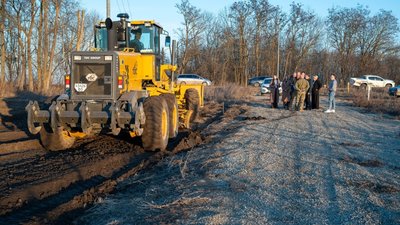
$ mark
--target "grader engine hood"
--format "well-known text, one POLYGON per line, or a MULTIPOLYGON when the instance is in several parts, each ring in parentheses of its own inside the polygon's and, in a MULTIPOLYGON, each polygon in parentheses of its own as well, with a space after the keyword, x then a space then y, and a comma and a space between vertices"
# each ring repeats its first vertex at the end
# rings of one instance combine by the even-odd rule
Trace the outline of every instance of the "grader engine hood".
POLYGON ((118 55, 113 52, 72 52, 72 62, 71 79, 70 92, 72 100, 93 99, 115 99, 115 98, 119 92, 117 83, 118 71, 118 55))

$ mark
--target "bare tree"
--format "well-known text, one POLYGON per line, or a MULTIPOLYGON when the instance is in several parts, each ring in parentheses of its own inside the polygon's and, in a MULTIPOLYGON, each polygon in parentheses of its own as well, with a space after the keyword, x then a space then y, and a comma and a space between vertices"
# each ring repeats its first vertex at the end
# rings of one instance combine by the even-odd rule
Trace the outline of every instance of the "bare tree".
POLYGON ((313 47, 315 47, 320 39, 322 27, 322 23, 319 19, 313 12, 304 10, 301 4, 292 3, 290 15, 288 19, 287 29, 286 31, 287 35, 286 40, 286 58, 285 56, 286 65, 291 65, 289 70, 293 71, 298 70, 300 66, 304 67, 302 64, 307 55, 309 54, 313 47))
POLYGON ((356 8, 330 8, 327 21, 328 29, 327 28, 328 35, 331 45, 337 53, 336 64, 340 69, 338 72, 342 75, 343 80, 347 80, 352 76, 360 75, 364 73, 376 73, 378 74, 382 72, 381 64, 385 61, 384 58, 394 55, 398 52, 398 48, 395 42, 396 36, 399 31, 398 21, 391 12, 382 10, 377 14, 371 17, 368 9, 360 5, 356 8))
POLYGON ((0 87, 5 83, 6 73, 6 48, 5 35, 6 11, 6 0, 1 0, 0 10, 1 14, 0 27, 0 34, 1 58, 0 65, 1 63, 0 71, 1 69, 0 76, 0 87))
POLYGON ((201 10, 190 4, 188 0, 182 0, 181 3, 176 5, 179 11, 183 16, 184 20, 182 24, 183 28, 179 29, 179 38, 181 43, 180 47, 182 48, 178 49, 180 58, 178 58, 179 62, 179 66, 178 72, 184 74, 189 64, 195 62, 191 60, 193 60, 199 53, 201 38, 203 32, 206 25, 206 21, 204 19, 204 15, 201 10))
POLYGON ((238 64, 235 70, 235 83, 242 85, 247 85, 248 70, 247 69, 249 53, 249 49, 247 43, 248 35, 247 37, 248 32, 246 31, 247 27, 248 18, 252 12, 249 2, 244 2, 238 1, 240 2, 234 2, 230 8, 230 12, 229 17, 231 19, 232 29, 237 31, 237 40, 239 47, 237 54, 238 60, 238 64))

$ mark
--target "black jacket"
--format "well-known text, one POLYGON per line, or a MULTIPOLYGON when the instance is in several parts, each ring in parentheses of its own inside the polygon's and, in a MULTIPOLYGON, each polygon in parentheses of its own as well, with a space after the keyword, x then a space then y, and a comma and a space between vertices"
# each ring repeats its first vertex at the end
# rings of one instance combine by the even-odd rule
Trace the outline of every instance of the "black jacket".
POLYGON ((317 79, 312 86, 312 92, 315 93, 319 91, 322 86, 321 81, 320 83, 319 79, 317 79))

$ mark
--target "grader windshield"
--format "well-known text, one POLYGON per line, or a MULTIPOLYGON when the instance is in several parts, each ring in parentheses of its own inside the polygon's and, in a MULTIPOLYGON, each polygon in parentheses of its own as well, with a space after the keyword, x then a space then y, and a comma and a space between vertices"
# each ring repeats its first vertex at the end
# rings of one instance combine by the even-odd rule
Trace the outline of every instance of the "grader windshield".
MULTIPOLYGON (((160 54, 160 35, 162 32, 162 28, 157 25, 153 22, 149 21, 134 21, 130 23, 129 22, 126 30, 122 29, 118 29, 116 36, 121 37, 129 37, 127 41, 121 42, 120 43, 118 39, 118 50, 122 50, 125 48, 134 48, 135 52, 155 54, 157 55, 160 54)), ((95 48, 100 51, 107 51, 108 39, 109 32, 107 30, 106 26, 103 22, 95 27, 95 48)))

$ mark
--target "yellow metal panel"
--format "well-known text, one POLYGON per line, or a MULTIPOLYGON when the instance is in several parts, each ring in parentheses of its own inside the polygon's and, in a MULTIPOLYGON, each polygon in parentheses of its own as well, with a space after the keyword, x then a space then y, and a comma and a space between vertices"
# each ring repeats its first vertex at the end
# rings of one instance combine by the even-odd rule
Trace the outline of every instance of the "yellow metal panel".
POLYGON ((162 28, 162 26, 156 22, 154 21, 156 20, 133 20, 135 21, 131 21, 131 25, 144 25, 145 23, 149 23, 156 26, 160 28, 162 28))
POLYGON ((154 71, 155 67, 154 65, 155 59, 155 55, 142 55, 138 53, 130 52, 118 52, 119 60, 119 71, 120 75, 124 76, 124 88, 121 92, 136 90, 142 90, 142 80, 151 80, 154 76, 155 72, 154 71))

